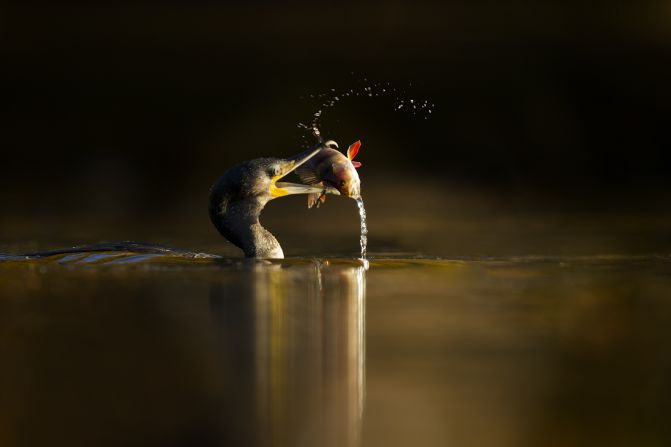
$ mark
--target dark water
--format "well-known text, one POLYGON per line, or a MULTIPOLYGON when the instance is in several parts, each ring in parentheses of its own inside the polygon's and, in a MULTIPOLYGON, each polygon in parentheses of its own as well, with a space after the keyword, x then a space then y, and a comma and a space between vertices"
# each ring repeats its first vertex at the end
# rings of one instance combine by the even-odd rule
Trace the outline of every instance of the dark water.
POLYGON ((671 261, 665 256, 535 257, 446 260, 381 257, 372 252, 368 269, 355 258, 297 258, 274 262, 196 257, 183 253, 99 252, 84 254, 60 253, 40 259, 4 259, 0 264, 0 445, 134 446, 323 445, 405 446, 409 445, 512 446, 668 445, 671 435, 667 422, 671 399, 671 261))

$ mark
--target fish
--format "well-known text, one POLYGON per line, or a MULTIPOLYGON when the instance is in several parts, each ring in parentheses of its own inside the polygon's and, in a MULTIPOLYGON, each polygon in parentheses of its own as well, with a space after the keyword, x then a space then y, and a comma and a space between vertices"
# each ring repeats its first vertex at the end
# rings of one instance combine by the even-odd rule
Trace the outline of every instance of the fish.
MULTIPOLYGON (((348 147, 346 155, 339 151, 337 143, 332 139, 321 144, 322 150, 294 171, 304 184, 322 187, 332 187, 338 190, 340 194, 355 199, 361 197, 360 179, 356 169, 360 167, 361 163, 354 160, 362 143, 359 139, 348 147)), ((326 190, 325 192, 308 194, 308 208, 318 207, 326 201, 326 190)))

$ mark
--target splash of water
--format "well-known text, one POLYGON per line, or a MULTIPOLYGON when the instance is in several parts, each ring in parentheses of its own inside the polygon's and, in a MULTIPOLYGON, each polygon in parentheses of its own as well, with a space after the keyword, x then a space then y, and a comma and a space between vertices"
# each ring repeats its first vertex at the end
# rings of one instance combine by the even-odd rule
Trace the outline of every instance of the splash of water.
MULTIPOLYGON (((361 84, 352 87, 348 89, 340 89, 332 88, 326 92, 301 96, 301 99, 316 100, 318 104, 316 110, 309 121, 297 124, 298 128, 309 131, 317 127, 321 127, 322 121, 325 117, 338 103, 351 98, 377 98, 394 101, 391 107, 393 111, 411 114, 412 116, 426 120, 432 115, 435 104, 426 99, 419 99, 408 94, 405 87, 392 85, 391 82, 377 82, 364 78, 361 84)), ((303 145, 309 147, 308 135, 302 135, 303 145)), ((412 91, 412 83, 408 83, 407 88, 412 91)))
POLYGON ((366 259, 367 245, 367 235, 368 233, 366 219, 366 212, 364 207, 364 203, 362 197, 356 199, 359 210, 360 218, 360 237, 361 255, 361 259, 366 259))

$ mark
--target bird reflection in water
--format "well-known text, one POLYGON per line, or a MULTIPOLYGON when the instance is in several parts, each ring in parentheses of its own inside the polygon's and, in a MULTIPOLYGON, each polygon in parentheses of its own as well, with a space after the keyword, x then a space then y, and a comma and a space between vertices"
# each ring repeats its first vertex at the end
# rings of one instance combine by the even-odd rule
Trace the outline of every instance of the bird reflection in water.
POLYGON ((232 289, 229 284, 214 285, 211 290, 210 301, 231 380, 239 386, 227 402, 222 436, 245 445, 358 445, 365 397, 365 267, 351 262, 333 265, 315 260, 310 264, 305 261, 300 264, 258 262, 245 274, 254 277, 249 281, 239 281, 244 288, 232 289))

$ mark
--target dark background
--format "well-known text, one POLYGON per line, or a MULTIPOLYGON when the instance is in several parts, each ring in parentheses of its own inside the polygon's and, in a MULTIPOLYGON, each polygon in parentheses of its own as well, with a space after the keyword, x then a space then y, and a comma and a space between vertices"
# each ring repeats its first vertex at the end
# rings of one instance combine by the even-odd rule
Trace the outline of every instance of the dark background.
MULTIPOLYGON (((394 97, 346 98, 322 117, 322 133, 345 146, 360 137, 363 187, 369 206, 388 209, 398 191, 399 200, 427 200, 417 213, 429 215, 451 206, 457 214, 496 203, 496 216, 559 213, 563 216, 607 216, 603 228, 622 216, 650 219, 668 215, 669 167, 662 161, 670 147, 671 85, 671 5, 667 2, 550 3, 474 1, 386 1, 362 5, 356 2, 244 2, 12 3, 0 5, 0 127, 2 220, 0 242, 35 241, 40 247, 57 238, 74 243, 137 237, 177 240, 180 226, 206 241, 220 243, 205 214, 208 187, 226 168, 241 160, 267 155, 291 155, 303 149, 305 133, 295 124, 309 121, 320 103, 309 95, 385 82, 406 91, 406 98, 426 99, 436 105, 428 120, 394 108, 394 97), (451 197, 474 197, 463 200, 456 206, 451 197)), ((664 225, 655 223, 656 241, 669 242, 664 225)))

